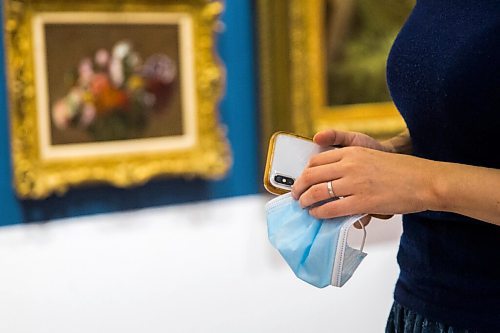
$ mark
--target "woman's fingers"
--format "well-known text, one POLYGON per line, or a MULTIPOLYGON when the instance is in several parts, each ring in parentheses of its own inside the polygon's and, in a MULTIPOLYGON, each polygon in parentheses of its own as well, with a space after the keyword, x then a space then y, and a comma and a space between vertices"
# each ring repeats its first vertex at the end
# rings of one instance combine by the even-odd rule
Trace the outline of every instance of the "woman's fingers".
POLYGON ((315 155, 310 158, 308 165, 308 167, 313 167, 328 164, 339 162, 342 158, 343 154, 343 149, 332 149, 334 150, 329 150, 315 155))
MULTIPOLYGON (((328 181, 314 185, 309 188, 299 197, 299 202, 302 208, 308 207, 319 202, 331 199, 332 197, 328 189, 328 181)), ((341 178, 340 180, 332 181, 332 188, 334 196, 337 197, 346 196, 350 194, 345 187, 341 178)))
MULTIPOLYGON (((346 164, 341 163, 343 156, 350 153, 366 149, 359 147, 347 147, 345 148, 337 149, 324 152, 314 155, 310 160, 308 166, 297 179, 296 179, 292 189, 292 197, 297 200, 302 194, 304 192, 313 185, 329 181, 338 179, 344 176, 346 164)), ((341 196, 340 194, 336 196, 341 196)))
POLYGON ((292 189, 292 195, 296 200, 307 190, 312 186, 316 184, 325 183, 328 181, 337 179, 342 177, 342 173, 341 169, 338 165, 332 164, 327 164, 325 165, 321 165, 314 167, 309 167, 296 179, 292 189))
POLYGON ((359 202, 355 196, 349 196, 341 199, 329 202, 324 204, 320 206, 315 207, 309 210, 309 214, 314 217, 320 219, 324 219, 350 215, 362 213, 363 209, 359 202))

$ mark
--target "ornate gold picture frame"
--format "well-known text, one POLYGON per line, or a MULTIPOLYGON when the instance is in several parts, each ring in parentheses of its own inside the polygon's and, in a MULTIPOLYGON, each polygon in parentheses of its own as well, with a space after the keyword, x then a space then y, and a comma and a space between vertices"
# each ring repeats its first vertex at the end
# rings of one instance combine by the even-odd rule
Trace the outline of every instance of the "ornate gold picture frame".
MULTIPOLYGON (((336 0, 312 0, 308 1, 294 0, 282 0, 274 1, 258 0, 258 19, 260 63, 260 87, 263 134, 263 141, 267 142, 272 133, 279 130, 290 131, 303 135, 310 136, 320 130, 328 128, 362 132, 378 138, 386 138, 404 130, 405 124, 392 102, 356 103, 332 106, 328 104, 327 88, 329 83, 327 76, 330 65, 327 60, 327 43, 329 28, 327 20, 327 6, 336 0)), ((399 18, 401 25, 408 12, 402 11, 399 18)), ((360 0, 357 5, 364 5, 360 0)), ((357 1, 347 1, 352 4, 357 1)))
POLYGON ((87 183, 102 182, 124 187, 141 184, 159 175, 218 178, 226 173, 231 163, 230 149, 223 130, 218 121, 218 103, 224 89, 224 71, 215 51, 215 36, 223 6, 220 1, 196 0, 163 1, 155 0, 88 1, 78 0, 67 2, 52 0, 4 0, 4 30, 6 47, 11 127, 11 137, 15 187, 20 197, 39 199, 54 193, 64 193, 69 187, 87 183))

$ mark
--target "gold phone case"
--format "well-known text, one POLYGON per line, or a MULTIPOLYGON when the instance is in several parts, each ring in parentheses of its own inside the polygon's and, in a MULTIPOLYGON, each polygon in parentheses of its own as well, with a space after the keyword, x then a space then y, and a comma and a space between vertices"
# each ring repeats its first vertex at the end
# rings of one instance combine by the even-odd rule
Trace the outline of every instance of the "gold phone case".
POLYGON ((269 192, 276 195, 280 195, 290 192, 287 190, 277 187, 271 183, 272 171, 272 165, 274 157, 277 138, 282 135, 289 136, 303 140, 306 140, 312 143, 312 139, 303 136, 287 132, 281 131, 273 134, 271 138, 269 143, 266 163, 263 182, 265 189, 269 192))

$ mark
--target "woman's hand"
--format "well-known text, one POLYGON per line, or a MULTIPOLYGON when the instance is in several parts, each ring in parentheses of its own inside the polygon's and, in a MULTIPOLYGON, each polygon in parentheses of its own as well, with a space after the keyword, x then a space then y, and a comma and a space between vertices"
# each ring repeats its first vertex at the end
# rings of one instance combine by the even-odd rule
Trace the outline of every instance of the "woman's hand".
MULTIPOLYGON (((332 146, 343 146, 341 147, 355 146, 364 147, 387 152, 394 152, 394 145, 389 140, 382 143, 367 135, 362 133, 352 132, 347 132, 332 130, 326 130, 316 134, 313 141, 323 147, 332 146)), ((361 223, 365 226, 369 224, 372 216, 381 219, 388 219, 392 217, 392 215, 380 215, 374 214, 371 216, 369 215, 362 218, 361 223)), ((358 228, 362 227, 360 225, 354 224, 358 228)))
MULTIPOLYGON (((320 153, 311 159, 308 166, 296 181, 292 191, 293 197, 299 201, 302 207, 308 207, 316 203, 330 198, 326 182, 332 181, 333 189, 336 195, 344 198, 310 209, 310 214, 315 217, 323 219, 355 214, 378 214, 387 215, 416 212, 429 209, 428 203, 433 201, 433 177, 438 167, 436 162, 405 155, 395 154, 383 151, 372 149, 377 147, 377 142, 363 136, 342 137, 338 136, 335 142, 362 143, 366 145, 371 145, 370 149, 362 147, 347 147, 320 153)), ((324 132, 319 134, 314 138, 318 142, 324 142, 324 132)))
MULTIPOLYGON (((354 214, 369 214, 374 216, 416 212, 426 210, 450 212, 467 216, 500 226, 500 192, 497 187, 500 182, 500 169, 480 167, 455 163, 433 161, 405 155, 412 152, 412 143, 408 130, 398 136, 381 143, 363 134, 330 130, 318 133, 314 138, 315 142, 323 146, 339 145, 345 148, 328 151, 314 156, 306 169, 294 184, 292 195, 305 207, 329 198, 327 182, 332 181, 335 194, 344 198, 310 209, 311 215, 320 218, 329 218, 354 214)), ((370 216, 361 221, 365 225, 370 216)))

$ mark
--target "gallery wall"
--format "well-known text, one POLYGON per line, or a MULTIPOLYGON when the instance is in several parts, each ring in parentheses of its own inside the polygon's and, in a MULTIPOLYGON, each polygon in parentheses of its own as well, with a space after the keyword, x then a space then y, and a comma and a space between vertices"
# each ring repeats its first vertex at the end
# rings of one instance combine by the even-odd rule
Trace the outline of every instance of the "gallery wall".
MULTIPOLYGON (((173 179, 154 180, 145 185, 129 189, 122 189, 106 186, 81 187, 70 191, 61 197, 53 196, 43 200, 18 200, 12 186, 12 171, 10 155, 9 118, 7 106, 5 72, 2 65, 0 75, 0 226, 35 221, 47 221, 60 218, 150 207, 177 203, 220 198, 257 193, 260 188, 259 145, 255 55, 253 13, 253 1, 248 0, 226 1, 226 9, 222 17, 224 30, 219 37, 218 50, 227 70, 226 93, 220 105, 221 122, 225 125, 233 156, 233 167, 224 179, 216 181, 173 179)), ((0 63, 5 64, 2 34, 0 46, 0 63)))

